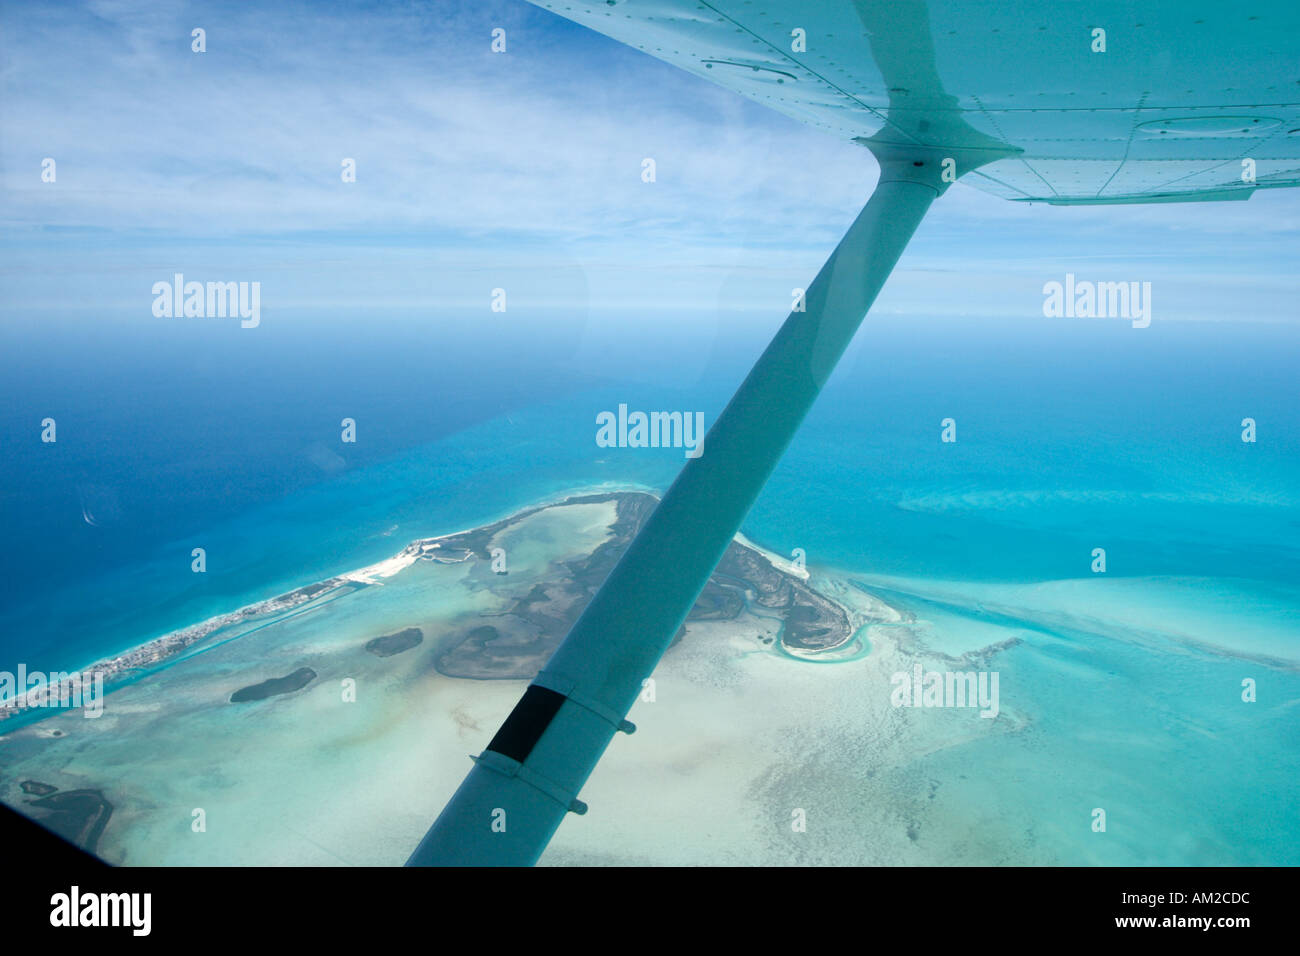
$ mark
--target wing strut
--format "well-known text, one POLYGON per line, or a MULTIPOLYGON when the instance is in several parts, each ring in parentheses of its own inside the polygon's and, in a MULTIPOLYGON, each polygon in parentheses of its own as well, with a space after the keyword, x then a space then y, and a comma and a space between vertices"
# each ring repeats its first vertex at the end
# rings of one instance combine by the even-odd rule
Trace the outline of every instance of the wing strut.
POLYGON ((942 154, 935 149, 878 148, 882 171, 875 192, 805 293, 805 311, 791 313, 707 435, 702 456, 689 461, 558 649, 530 686, 410 858, 407 865, 531 865, 538 860, 567 812, 587 811, 577 796, 616 732, 635 730, 624 718, 681 625, 930 206, 947 186, 941 175, 942 154))

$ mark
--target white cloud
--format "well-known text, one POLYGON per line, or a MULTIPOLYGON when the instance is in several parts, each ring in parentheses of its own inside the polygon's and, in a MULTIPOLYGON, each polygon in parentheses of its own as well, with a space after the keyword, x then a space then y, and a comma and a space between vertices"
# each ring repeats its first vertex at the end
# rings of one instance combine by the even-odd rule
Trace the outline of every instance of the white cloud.
MULTIPOLYGON (((108 230, 108 235, 225 240, 390 244, 479 250, 480 262, 536 263, 540 242, 568 263, 626 281, 638 298, 652 295, 666 273, 692 271, 680 291, 687 295, 709 286, 711 276, 757 271, 806 281, 869 196, 877 171, 869 154, 521 2, 365 7, 150 6, 98 1, 81 8, 33 8, 7 12, 3 40, 5 106, 0 118, 0 214, 9 230, 34 237, 48 227, 108 230), (208 53, 191 54, 188 34, 195 25, 207 29, 208 53), (40 183, 40 160, 49 155, 59 163, 55 186, 40 183), (490 53, 490 29, 507 28, 508 53, 490 53), (357 160, 358 182, 340 182, 342 158, 357 160), (640 181, 643 158, 656 159, 657 182, 640 181)), ((1221 273, 1288 273, 1300 220, 1300 198, 1287 191, 1262 191, 1247 203, 1059 209, 1010 203, 959 185, 935 205, 903 263, 906 270, 915 259, 960 270, 1037 276, 1045 252, 1071 263, 1106 253, 1121 262, 1222 263, 1221 273)))

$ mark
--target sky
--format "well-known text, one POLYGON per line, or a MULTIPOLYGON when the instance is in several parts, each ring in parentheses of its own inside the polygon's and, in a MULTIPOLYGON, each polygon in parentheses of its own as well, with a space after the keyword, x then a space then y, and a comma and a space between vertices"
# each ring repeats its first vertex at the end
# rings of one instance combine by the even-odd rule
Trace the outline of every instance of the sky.
MULTIPOLYGON (((182 271, 189 279, 260 280, 264 310, 371 310, 418 316, 433 308, 488 309, 492 288, 505 287, 518 307, 625 310, 659 327, 698 313, 730 310, 784 317, 794 288, 806 285, 868 197, 878 172, 870 154, 520 0, 436 2, 411 4, 77 3, 55 5, 7 4, 0 10, 0 315, 12 331, 39 327, 43 316, 93 314, 108 322, 148 319, 152 283, 182 271), (193 28, 206 30, 206 53, 191 52, 193 28), (44 158, 56 160, 57 182, 40 181, 44 158), (506 52, 491 51, 494 28, 506 30, 506 52), (341 181, 343 159, 356 162, 356 183, 341 181), (640 178, 645 157, 656 160, 656 182, 640 178)), ((1297 322, 1295 261, 1300 242, 1300 196, 1294 190, 1262 190, 1247 202, 1088 208, 1026 207, 957 183, 933 208, 877 304, 877 313, 991 317, 1041 316, 1042 285, 1067 273, 1153 282, 1157 320, 1297 322)))

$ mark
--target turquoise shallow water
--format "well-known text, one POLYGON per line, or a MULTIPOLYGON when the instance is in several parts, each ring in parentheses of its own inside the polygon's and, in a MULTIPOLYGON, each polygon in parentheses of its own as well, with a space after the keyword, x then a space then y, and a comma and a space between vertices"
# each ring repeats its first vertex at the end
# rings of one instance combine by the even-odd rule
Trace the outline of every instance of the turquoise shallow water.
MULTIPOLYGON (((1294 807, 1300 799, 1295 708, 1300 699, 1300 674, 1170 640, 1149 620, 1138 626, 1100 622, 1056 609, 1013 613, 992 599, 1015 600, 1012 595, 993 593, 989 602, 938 600, 881 586, 876 593, 934 628, 937 647, 984 644, 992 638, 1019 639, 983 665, 1000 673, 1000 705, 1008 714, 1028 720, 1027 727, 1009 735, 991 735, 919 759, 909 771, 942 781, 940 810, 985 823, 1019 821, 1030 836, 1032 850, 1060 862, 1109 865, 1292 865, 1300 861, 1294 807), (1092 831, 1092 811, 1106 810, 1106 833, 1092 831), (1258 702, 1242 701, 1242 680, 1254 680, 1258 702)), ((1229 586, 1220 591, 1224 601, 1239 602, 1229 586)), ((1076 585, 1085 594, 1092 581, 1076 585)), ((1250 606, 1237 604, 1248 619, 1250 606)))
MULTIPOLYGON (((745 523, 744 534, 780 554, 803 548, 810 564, 889 590, 889 600, 922 620, 921 638, 935 651, 953 654, 1016 638, 987 665, 1002 672, 1003 709, 1026 721, 1025 729, 919 757, 911 771, 943 782, 935 797, 953 820, 1025 821, 1046 858, 1079 863, 1295 863, 1300 845, 1298 731, 1300 636, 1300 450, 1290 378, 1300 354, 1295 333, 1275 326, 1153 328, 1146 338, 1102 328, 1046 332, 1038 325, 925 329, 883 321, 866 327, 745 523), (1107 550, 1106 588, 1088 569, 1096 546, 1107 550), (1248 414, 1260 423, 1260 442, 1241 443, 1239 421, 1248 414), (1088 814, 1099 805, 1109 813, 1107 834, 1091 833, 1088 814), (939 442, 940 420, 957 418, 958 443, 939 442), (1258 703, 1239 700, 1244 677, 1258 681, 1258 703)), ((561 389, 517 383, 523 398, 503 410, 487 385, 467 424, 260 501, 150 548, 128 563, 67 564, 57 600, 11 601, 4 610, 8 655, 46 669, 74 667, 205 618, 389 556, 412 539, 482 524, 529 504, 600 484, 666 488, 682 462, 680 449, 602 449, 595 444, 595 415, 619 405, 717 413, 754 347, 730 351, 714 342, 698 376, 664 375, 672 386, 654 385, 653 369, 622 385, 618 367, 561 389), (207 548, 209 573, 189 573, 190 548, 207 548)), ((202 473, 202 461, 177 474, 140 472, 134 480, 162 482, 202 473)))

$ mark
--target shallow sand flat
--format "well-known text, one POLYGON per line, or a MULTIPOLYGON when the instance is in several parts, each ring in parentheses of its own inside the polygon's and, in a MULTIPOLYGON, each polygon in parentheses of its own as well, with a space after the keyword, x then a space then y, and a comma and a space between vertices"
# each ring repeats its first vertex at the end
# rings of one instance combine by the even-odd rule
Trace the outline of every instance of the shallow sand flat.
MULTIPOLYGON (((397 863, 403 860, 470 767, 467 754, 479 752, 521 694, 525 682, 458 680, 439 675, 432 664, 458 621, 488 620, 576 555, 588 553, 610 534, 612 501, 551 508, 504 528, 493 540, 507 548, 511 574, 495 575, 484 559, 452 564, 419 561, 374 585, 218 645, 111 694, 100 720, 64 714, 3 736, 5 798, 18 803, 9 781, 31 778, 66 789, 99 785, 111 793, 118 811, 99 848, 106 859, 127 863, 397 863), (310 667, 318 676, 304 688, 265 700, 229 704, 232 691, 299 670, 310 667), (364 651, 367 640, 419 626, 428 639, 386 659, 364 651), (205 811, 206 832, 191 831, 194 809, 205 811), (355 702, 345 701, 346 681, 355 682, 355 702), (57 741, 47 736, 53 726, 64 731, 57 741)), ((695 765, 696 795, 715 782, 697 738, 721 682, 731 684, 730 695, 746 696, 751 658, 776 663, 776 675, 792 664, 756 637, 775 639, 780 620, 743 614, 739 620, 690 626, 687 646, 700 642, 714 651, 679 655, 688 677, 664 671, 677 689, 656 712, 697 724, 694 757, 669 754, 668 765, 680 773, 695 765)), ((640 745, 633 750, 645 773, 657 774, 663 754, 640 745)), ((743 725, 731 759, 756 740, 743 725)), ((717 728, 720 745, 735 728, 717 728)))
POLYGON ((494 537, 493 543, 504 550, 508 574, 542 574, 550 563, 560 558, 589 553, 609 536, 609 528, 616 518, 616 504, 613 500, 555 507, 522 518, 494 537))
POLYGON ((858 578, 868 585, 951 603, 959 608, 984 610, 1061 627, 1100 633, 1120 633, 1133 640, 1148 634, 1153 641, 1182 644, 1190 651, 1206 651, 1256 659, 1283 667, 1300 667, 1300 591, 1263 590, 1231 578, 1132 578, 1100 576, 1026 584, 950 581, 862 575, 858 578))
POLYGON ((565 820, 542 861, 548 865, 651 862, 658 865, 751 864, 914 864, 979 861, 988 857, 987 844, 1014 845, 1014 832, 993 826, 955 856, 941 840, 918 842, 908 835, 921 825, 936 831, 927 809, 928 784, 906 770, 918 752, 960 745, 969 738, 1012 731, 1014 720, 983 721, 972 711, 905 711, 890 706, 890 673, 910 668, 915 659, 884 638, 866 660, 825 666, 794 661, 766 650, 746 630, 727 624, 704 623, 688 628, 688 638, 671 651, 656 671, 656 701, 637 703, 628 717, 637 725, 636 735, 617 738, 583 792, 589 814, 565 820), (795 809, 804 811, 808 827, 801 833, 792 829, 795 809))
MULTIPOLYGON (((1220 652, 1211 655, 1151 628, 1158 621, 1145 613, 1169 594, 1160 584, 1148 595, 1134 581, 1125 590, 1131 602, 1095 603, 1086 616, 1073 589, 1023 588, 1039 601, 1023 619, 970 602, 971 618, 949 613, 938 623, 914 620, 871 628, 872 652, 865 660, 829 665, 794 663, 751 651, 752 641, 734 627, 712 640, 693 639, 673 649, 657 670, 658 701, 633 708, 639 735, 618 739, 582 794, 592 809, 585 817, 566 819, 542 862, 554 864, 616 862, 695 863, 1101 865, 1253 865, 1297 862, 1299 850, 1275 837, 1280 812, 1299 798, 1300 763, 1291 744, 1292 702, 1300 690, 1295 674, 1220 652), (895 709, 888 704, 889 675, 909 671, 918 660, 926 670, 997 670, 1000 677, 1000 715, 991 721, 965 709, 895 709), (1259 706, 1240 701, 1242 675, 1256 676, 1267 698, 1259 706), (798 834, 789 827, 794 807, 807 811, 808 831, 798 834), (1070 625, 1108 619, 1105 636, 1070 625), (1109 814, 1106 832, 1091 829, 1096 807, 1109 814), (1060 621, 1058 632, 1045 631, 1043 621, 1060 621), (1132 613, 1137 627, 1119 625, 1132 613)), ((962 606, 950 582, 912 580, 911 592, 962 606)), ((1256 622, 1249 606, 1237 606, 1242 629, 1273 626, 1266 607, 1256 622)), ((822 593, 835 593, 835 584, 813 577, 822 593)))
MULTIPOLYGON (((110 859, 123 862, 272 861, 283 858, 309 862, 323 852, 309 840, 298 844, 293 819, 324 825, 311 808, 340 799, 346 833, 356 829, 352 805, 395 819, 407 813, 425 824, 424 785, 439 766, 429 742, 438 735, 430 723, 449 728, 445 800, 484 741, 461 742, 460 736, 481 727, 488 735, 519 695, 519 688, 495 683, 449 681, 432 668, 450 621, 503 612, 517 591, 529 587, 527 551, 546 541, 553 561, 587 553, 607 536, 615 505, 600 502, 555 509, 529 518, 498 536, 516 554, 511 576, 494 575, 486 561, 449 564, 419 561, 376 585, 307 611, 253 630, 111 693, 99 720, 63 713, 0 737, 5 800, 22 805, 11 781, 24 772, 67 791, 94 777, 121 796, 116 820, 99 849, 110 859), (309 666, 319 675, 307 687, 275 699, 230 704, 231 692, 295 671, 309 666), (421 626, 429 640, 389 659, 364 652, 365 641, 409 626, 421 626), (201 806, 213 823, 206 835, 189 832, 190 813, 201 806), (343 702, 344 680, 356 681, 356 703, 343 702), (401 778, 385 768, 403 766, 408 759, 420 762, 401 778), (375 788, 391 794, 378 802, 370 794, 375 788), (496 704, 487 723, 481 707, 496 704), (453 699, 440 710, 440 693, 453 699)), ((359 861, 374 860, 375 830, 363 826, 359 861)))

